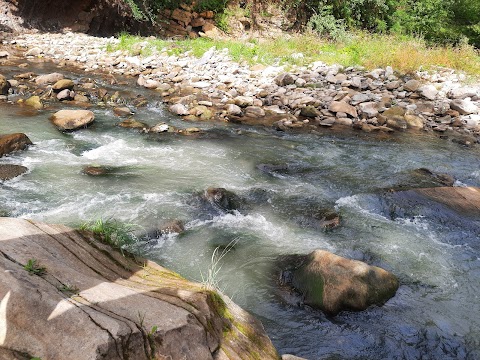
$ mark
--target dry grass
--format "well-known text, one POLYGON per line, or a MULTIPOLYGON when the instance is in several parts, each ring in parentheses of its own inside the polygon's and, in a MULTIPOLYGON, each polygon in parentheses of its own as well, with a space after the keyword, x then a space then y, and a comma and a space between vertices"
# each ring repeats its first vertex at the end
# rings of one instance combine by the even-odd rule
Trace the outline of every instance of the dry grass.
POLYGON ((240 41, 235 39, 214 40, 202 38, 191 40, 169 41, 144 39, 123 34, 119 45, 108 50, 131 50, 137 42, 142 41, 147 44, 142 50, 142 54, 151 54, 162 49, 170 53, 177 54, 187 51, 198 57, 214 46, 218 49, 227 49, 232 59, 239 62, 246 62, 250 64, 261 63, 267 65, 306 65, 314 61, 322 61, 328 64, 336 63, 346 66, 362 66, 368 69, 391 66, 400 73, 411 73, 417 70, 429 70, 438 67, 443 67, 465 72, 470 75, 480 75, 480 52, 469 45, 455 46, 429 46, 421 39, 410 37, 394 35, 383 35, 363 33, 350 34, 349 38, 342 42, 332 42, 307 33, 308 34, 288 35, 268 40, 260 40, 253 39, 240 41))

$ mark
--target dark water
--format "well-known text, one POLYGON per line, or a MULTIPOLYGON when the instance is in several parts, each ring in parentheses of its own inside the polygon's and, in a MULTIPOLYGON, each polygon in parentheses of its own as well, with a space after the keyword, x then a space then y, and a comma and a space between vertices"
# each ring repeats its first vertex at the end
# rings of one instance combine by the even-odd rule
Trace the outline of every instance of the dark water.
MULTIPOLYGON (((59 133, 47 119, 59 106, 55 105, 38 113, 30 113, 19 107, 1 104, 0 133, 25 132, 36 145, 28 150, 0 159, 0 163, 15 163, 29 167, 29 173, 0 185, 0 209, 11 215, 74 225, 93 219, 115 218, 147 229, 167 219, 182 219, 188 229, 183 235, 160 238, 148 247, 148 256, 188 278, 200 281, 207 276, 214 249, 235 242, 235 247, 222 258, 217 278, 218 286, 237 303, 261 319, 279 352, 315 359, 480 359, 480 233, 478 221, 446 221, 442 214, 419 215, 407 210, 393 217, 388 212, 381 194, 383 189, 419 183, 411 171, 424 167, 454 176, 457 186, 480 186, 480 149, 467 148, 427 135, 397 135, 387 139, 369 138, 359 134, 293 135, 262 129, 219 123, 187 123, 168 114, 154 95, 132 86, 117 86, 111 90, 148 96, 150 106, 136 110, 135 119, 153 125, 163 120, 179 128, 195 126, 205 130, 199 138, 170 135, 146 135, 114 126, 119 121, 108 107, 95 107, 96 123, 91 128, 68 134, 59 133), (375 307, 359 313, 344 312, 331 319, 319 312, 288 303, 277 289, 272 271, 276 259, 280 254, 306 253, 320 248, 383 267, 399 277, 401 285, 397 295, 382 307, 375 307), (241 209, 230 213, 204 208, 198 196, 209 186, 228 188, 243 200, 241 209), (311 226, 311 214, 323 209, 336 209, 342 217, 342 225, 330 232, 311 226), (82 174, 82 168, 93 163, 118 169, 113 176, 91 177, 82 174)), ((53 65, 37 64, 33 71, 44 73, 56 70, 53 65)), ((25 71, 4 67, 3 72, 9 75, 25 71)), ((96 80, 103 87, 103 81, 99 76, 96 80)), ((84 76, 72 72, 74 78, 84 76)))

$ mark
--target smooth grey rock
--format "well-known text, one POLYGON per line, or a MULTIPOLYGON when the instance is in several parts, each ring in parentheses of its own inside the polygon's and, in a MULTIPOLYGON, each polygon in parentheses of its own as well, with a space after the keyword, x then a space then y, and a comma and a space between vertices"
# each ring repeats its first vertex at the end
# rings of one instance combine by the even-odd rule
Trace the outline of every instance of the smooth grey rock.
POLYGON ((462 115, 467 115, 479 112, 479 108, 471 101, 467 99, 456 99, 450 102, 450 108, 457 111, 462 115))

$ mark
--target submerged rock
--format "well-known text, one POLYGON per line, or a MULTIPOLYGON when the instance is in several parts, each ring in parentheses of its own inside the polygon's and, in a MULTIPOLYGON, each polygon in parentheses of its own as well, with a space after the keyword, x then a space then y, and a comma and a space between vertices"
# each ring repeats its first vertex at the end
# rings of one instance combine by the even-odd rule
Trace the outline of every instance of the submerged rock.
POLYGON ((15 134, 0 135, 0 157, 6 155, 15 151, 24 150, 28 146, 33 144, 26 134, 20 133, 13 133, 15 134))
POLYGON ((93 112, 88 110, 61 110, 52 115, 51 120, 56 127, 60 130, 65 131, 71 131, 86 127, 94 121, 95 117, 93 112))
POLYGON ((145 130, 149 128, 149 125, 145 124, 147 123, 140 122, 136 120, 132 119, 128 119, 123 121, 118 124, 119 127, 134 129, 136 129, 145 130))
POLYGON ((96 176, 104 176, 109 174, 110 170, 108 167, 97 165, 91 165, 93 166, 88 166, 84 167, 82 171, 85 175, 96 176))
POLYGON ((9 180, 23 174, 29 170, 25 167, 20 165, 8 164, 0 164, 0 180, 9 180))
POLYGON ((285 283, 292 286, 303 295, 304 303, 313 307, 318 308, 329 314, 335 315, 344 310, 362 311, 373 305, 381 305, 394 296, 399 286, 397 278, 387 271, 378 267, 368 265, 360 261, 347 259, 323 250, 316 250, 308 255, 298 255, 292 257, 291 268, 283 272, 282 278, 285 283))
POLYGON ((0 294, 2 294, 2 319, 4 323, 0 353, 1 359, 16 359, 18 354, 29 354, 28 359, 34 357, 52 360, 74 359, 78 360, 99 359, 110 360, 124 358, 139 360, 160 359, 230 359, 251 358, 254 353, 257 359, 278 360, 279 356, 259 321, 217 292, 205 289, 202 285, 185 280, 177 274, 146 259, 124 256, 118 251, 98 241, 89 232, 79 232, 61 225, 49 225, 16 218, 0 218, 0 264, 0 294))
POLYGON ((206 200, 216 208, 220 209, 220 210, 229 212, 238 209, 240 205, 240 200, 233 192, 229 191, 224 188, 217 188, 209 187, 204 193, 203 198, 206 200))

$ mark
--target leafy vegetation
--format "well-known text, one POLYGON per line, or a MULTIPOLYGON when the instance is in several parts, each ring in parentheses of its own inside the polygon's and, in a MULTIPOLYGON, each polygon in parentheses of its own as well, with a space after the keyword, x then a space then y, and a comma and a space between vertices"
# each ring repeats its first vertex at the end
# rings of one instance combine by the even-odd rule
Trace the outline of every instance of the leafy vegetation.
POLYGON ((46 272, 46 268, 42 266, 40 266, 39 261, 33 258, 28 260, 26 265, 24 267, 25 270, 29 272, 30 275, 34 275, 41 276, 45 274, 46 272))
POLYGON ((136 226, 111 219, 107 220, 100 219, 95 221, 84 223, 79 229, 93 232, 99 239, 101 241, 110 245, 115 248, 119 249, 124 256, 124 250, 129 250, 137 243, 137 239, 133 232, 134 232, 136 226))

